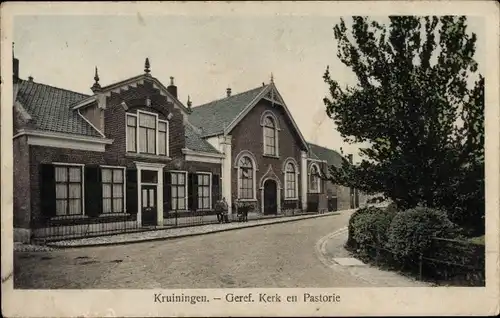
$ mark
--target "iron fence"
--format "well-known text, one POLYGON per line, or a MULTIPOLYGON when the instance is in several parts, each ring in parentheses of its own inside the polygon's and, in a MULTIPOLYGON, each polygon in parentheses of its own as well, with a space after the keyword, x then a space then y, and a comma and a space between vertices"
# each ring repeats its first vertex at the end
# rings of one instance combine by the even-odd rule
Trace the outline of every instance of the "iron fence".
MULTIPOLYGON (((241 222, 264 219, 295 216, 320 213, 325 211, 302 211, 302 205, 300 200, 281 200, 280 208, 276 207, 276 213, 263 213, 258 203, 254 202, 246 212, 233 202, 231 214, 227 214, 227 219, 221 218, 214 209, 215 201, 210 209, 169 209, 165 206, 162 221, 158 220, 157 210, 151 209, 143 209, 140 214, 141 225, 138 221, 139 214, 134 209, 128 209, 129 213, 123 214, 111 214, 87 215, 75 217, 45 218, 32 221, 32 241, 39 244, 46 242, 118 234, 130 232, 137 232, 179 227, 185 227, 228 222, 241 222)), ((266 212, 268 207, 263 207, 266 212)))
POLYGON ((377 266, 409 274, 421 281, 428 281, 439 284, 467 286, 485 286, 485 246, 464 241, 439 238, 434 238, 426 253, 422 253, 412 257, 404 257, 397 254, 396 252, 379 245, 366 244, 365 246, 357 246, 358 250, 362 251, 359 255, 363 260, 374 263, 377 266))

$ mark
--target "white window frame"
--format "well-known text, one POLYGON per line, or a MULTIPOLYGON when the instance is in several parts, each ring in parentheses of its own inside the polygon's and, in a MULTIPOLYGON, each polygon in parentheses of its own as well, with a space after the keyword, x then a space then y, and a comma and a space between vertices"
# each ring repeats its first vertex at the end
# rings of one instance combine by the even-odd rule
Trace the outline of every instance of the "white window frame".
POLYGON ((310 164, 308 171, 308 188, 310 188, 311 183, 311 178, 313 177, 312 172, 313 167, 315 167, 318 173, 317 181, 317 189, 315 190, 309 189, 309 194, 310 193, 321 193, 321 178, 319 177, 320 171, 318 164, 313 162, 313 163, 310 164))
POLYGON ((238 200, 243 201, 255 201, 256 199, 256 163, 253 157, 246 153, 239 156, 238 155, 236 166, 237 164, 237 196, 238 200), (252 167, 253 189, 253 197, 251 198, 241 198, 240 187, 241 187, 240 166, 240 162, 244 157, 248 157, 252 163, 252 167))
POLYGON ((157 140, 156 138, 157 146, 156 153, 161 156, 165 156, 168 157, 169 155, 169 121, 167 120, 162 120, 158 118, 157 119, 157 130, 156 128, 157 140), (166 132, 165 141, 166 143, 165 154, 159 154, 159 135, 160 133, 159 128, 159 124, 161 123, 165 123, 166 125, 166 132))
MULTIPOLYGON (((185 203, 185 208, 181 210, 176 210, 178 211, 187 211, 189 210, 188 203, 188 186, 189 188, 188 182, 189 184, 188 177, 188 173, 187 171, 177 170, 169 170, 168 172, 171 174, 170 179, 170 186, 172 190, 172 173, 183 174, 184 174, 185 178, 184 189, 185 195, 184 199, 185 203)), ((167 199, 171 200, 171 203, 173 200, 172 194, 173 196, 173 194, 171 190, 170 191, 170 198, 167 199)), ((175 210, 171 210, 174 211, 176 211, 175 210)))
MULTIPOLYGON (((212 187, 212 173, 210 172, 195 172, 196 176, 201 175, 209 175, 209 207, 207 208, 200 208, 198 204, 197 205, 199 211, 207 211, 212 209, 212 187)), ((198 186, 199 188, 199 184, 198 182, 198 186)), ((197 198, 198 200, 198 195, 197 198)))
MULTIPOLYGON (((57 166, 62 167, 60 166, 71 167, 80 167, 81 169, 81 195, 82 205, 81 203, 82 212, 81 214, 73 215, 57 215, 50 218, 55 220, 60 219, 65 219, 80 218, 84 218, 88 216, 85 213, 85 164, 71 163, 53 162, 52 164, 54 167, 54 183, 56 183, 55 180, 55 169, 57 166)), ((57 202, 57 198, 55 194, 55 199, 57 202)), ((69 180, 69 176, 68 174, 68 178, 69 180)))
POLYGON ((268 110, 267 110, 262 113, 260 124, 261 124, 262 129, 263 147, 263 155, 268 157, 272 157, 279 158, 279 131, 280 131, 278 119, 277 118, 272 111, 268 110), (266 137, 265 132, 267 127, 265 126, 265 122, 266 118, 270 118, 271 120, 274 124, 274 132, 275 150, 276 154, 270 154, 266 152, 266 137))
POLYGON ((298 166, 294 161, 294 160, 289 159, 285 161, 283 170, 284 176, 284 196, 285 200, 298 200, 298 176, 299 178, 298 166), (292 197, 287 197, 288 191, 288 181, 287 176, 288 174, 287 170, 287 166, 291 163, 294 168, 295 183, 295 187, 294 196, 292 197))
MULTIPOLYGON (((126 201, 126 167, 119 166, 101 165, 100 164, 101 173, 102 175, 102 169, 122 169, 123 171, 123 212, 102 213, 98 216, 104 217, 111 216, 121 216, 127 213, 126 208, 127 210, 126 201)), ((102 180, 101 183, 101 191, 103 191, 102 188, 102 180)))
POLYGON ((138 118, 137 114, 131 113, 126 113, 125 120, 125 140, 126 152, 131 153, 138 153, 138 118), (129 128, 128 121, 128 117, 135 117, 136 121, 135 130, 135 137, 136 141, 135 146, 136 149, 133 151, 128 149, 128 126, 129 128))
POLYGON ((160 119, 158 114, 142 110, 137 110, 137 113, 126 113, 125 120, 125 140, 126 152, 131 153, 136 153, 142 155, 155 155, 165 157, 169 157, 170 153, 169 140, 169 121, 160 119), (156 120, 155 137, 155 154, 149 153, 140 153, 139 125, 140 115, 143 114, 148 115, 155 116, 156 120), (136 119, 136 151, 130 151, 128 148, 128 128, 127 130, 128 124, 128 116, 135 117, 136 119), (159 155, 159 123, 166 123, 166 154, 159 155))

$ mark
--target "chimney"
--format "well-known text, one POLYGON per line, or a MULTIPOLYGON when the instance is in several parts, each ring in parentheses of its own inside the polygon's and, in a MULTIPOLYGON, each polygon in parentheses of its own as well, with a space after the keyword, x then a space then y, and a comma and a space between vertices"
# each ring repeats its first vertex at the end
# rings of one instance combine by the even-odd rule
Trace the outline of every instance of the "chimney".
POLYGON ((28 79, 29 82, 33 82, 34 78, 31 76, 29 76, 28 79))
POLYGON ((231 88, 227 88, 226 90, 227 94, 227 97, 230 97, 231 95, 231 90, 232 92, 231 88))
POLYGON ((350 164, 353 164, 353 154, 348 154, 348 160, 350 164))
POLYGON ((192 100, 191 102, 190 97, 188 94, 187 107, 189 112, 191 113, 192 111, 192 100))
POLYGON ((174 85, 174 77, 170 77, 170 85, 167 87, 167 91, 171 94, 176 98, 177 98, 177 86, 174 85))

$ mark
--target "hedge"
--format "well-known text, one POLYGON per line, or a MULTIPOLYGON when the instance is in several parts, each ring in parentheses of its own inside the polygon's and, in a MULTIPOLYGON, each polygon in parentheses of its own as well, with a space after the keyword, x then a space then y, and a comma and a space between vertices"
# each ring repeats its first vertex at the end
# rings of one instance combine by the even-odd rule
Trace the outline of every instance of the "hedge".
POLYGON ((396 212, 392 210, 388 210, 374 207, 365 207, 357 210, 351 217, 349 221, 349 234, 348 241, 346 245, 348 248, 355 249, 364 249, 371 245, 377 245, 384 244, 387 238, 386 234, 393 218, 396 212))
POLYGON ((431 250, 432 239, 436 237, 453 239, 459 237, 459 228, 449 220, 446 212, 438 210, 422 207, 407 210, 396 214, 392 221, 387 234, 387 239, 386 248, 390 249, 395 255, 401 258, 414 259, 418 258, 420 254, 427 254, 431 250))

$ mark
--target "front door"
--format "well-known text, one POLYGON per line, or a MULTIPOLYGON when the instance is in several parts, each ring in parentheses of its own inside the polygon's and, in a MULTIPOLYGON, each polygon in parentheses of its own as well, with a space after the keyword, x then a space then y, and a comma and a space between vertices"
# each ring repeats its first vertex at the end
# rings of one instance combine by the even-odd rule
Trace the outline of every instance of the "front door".
POLYGON ((277 185, 275 181, 273 180, 267 180, 264 184, 264 214, 277 214, 277 185))
POLYGON ((142 225, 145 226, 157 225, 157 187, 153 185, 142 185, 142 225))

